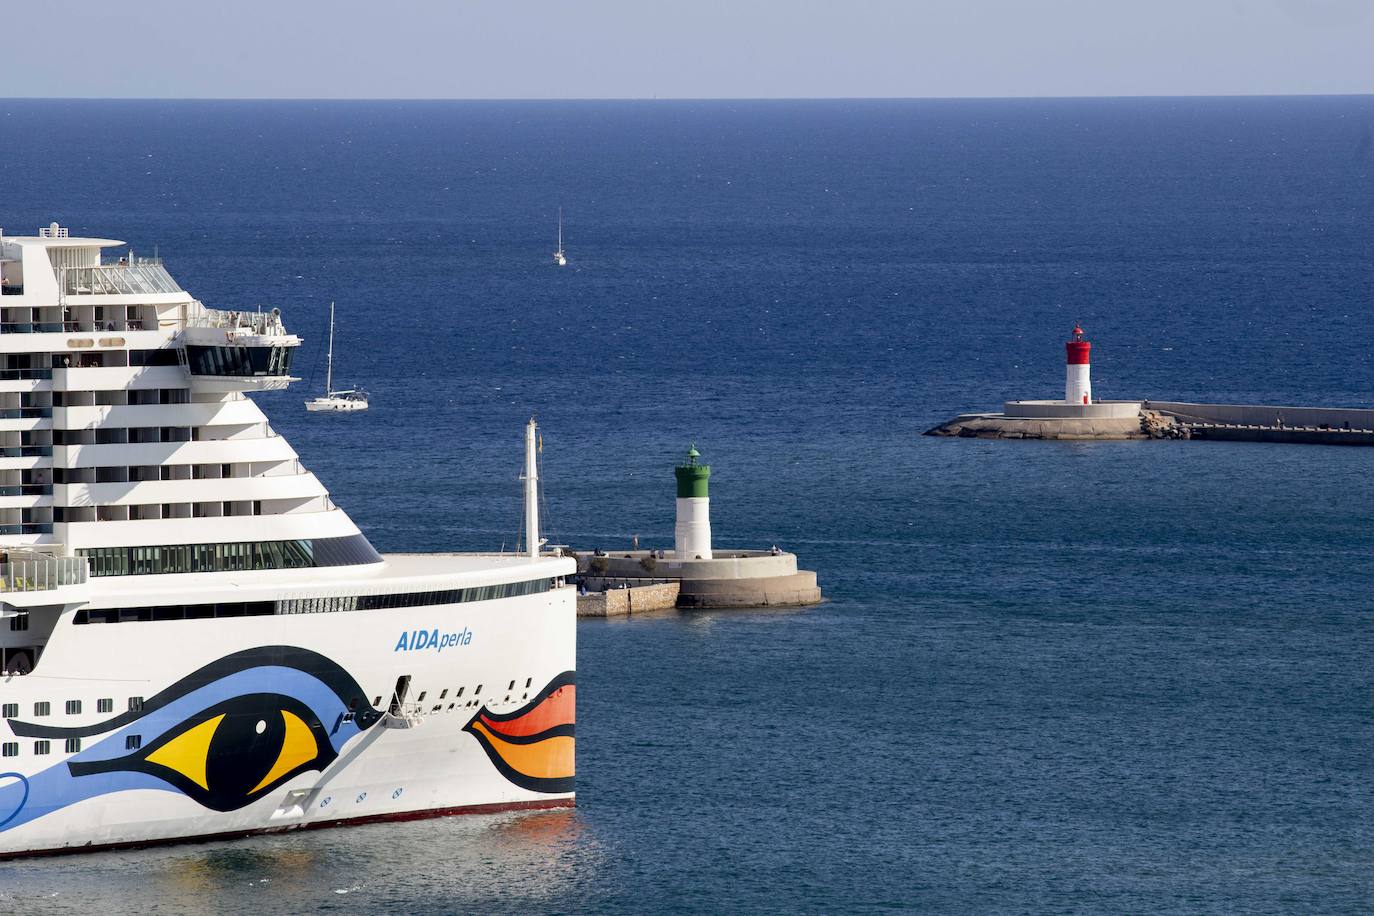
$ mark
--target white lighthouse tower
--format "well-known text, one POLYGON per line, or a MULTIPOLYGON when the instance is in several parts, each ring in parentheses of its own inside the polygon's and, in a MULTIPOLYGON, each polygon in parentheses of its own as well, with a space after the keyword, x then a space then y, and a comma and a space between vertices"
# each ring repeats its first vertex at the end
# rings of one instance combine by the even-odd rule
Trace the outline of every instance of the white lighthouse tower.
POLYGON ((710 466, 699 464, 700 454, 693 445, 689 450, 686 464, 675 467, 677 487, 675 537, 675 555, 678 560, 712 559, 708 485, 710 466))
POLYGON ((1075 325, 1070 341, 1066 342, 1066 373, 1065 404, 1090 405, 1092 401, 1090 373, 1090 355, 1091 343, 1086 339, 1081 326, 1075 325))

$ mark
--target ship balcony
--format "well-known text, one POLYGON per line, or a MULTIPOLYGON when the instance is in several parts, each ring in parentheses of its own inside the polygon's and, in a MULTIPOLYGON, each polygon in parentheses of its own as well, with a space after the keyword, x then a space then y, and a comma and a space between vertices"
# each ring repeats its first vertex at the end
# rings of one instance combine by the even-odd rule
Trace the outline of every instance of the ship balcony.
POLYGON ((11 431, 23 431, 44 430, 52 428, 52 408, 14 408, 0 409, 0 432, 11 431))
MULTIPOLYGON (((58 502, 67 507, 110 506, 215 502, 236 502, 286 500, 304 500, 327 495, 327 491, 313 474, 306 472, 252 477, 224 477, 66 484, 55 484, 52 491, 58 502)), ((36 503, 38 507, 51 504, 51 498, 46 502, 36 503)))
POLYGON ((83 333, 67 331, 65 323, 0 323, 0 335, 4 335, 7 352, 36 354, 61 353, 69 354, 74 361, 81 357, 81 351, 96 347, 105 348, 127 348, 139 350, 157 349, 166 343, 166 334, 154 328, 146 330, 108 331, 101 329, 83 333))
POLYGON ((146 443, 108 443, 54 446, 53 456, 64 468, 116 466, 180 464, 210 464, 289 461, 298 457, 284 437, 272 435, 263 437, 211 440, 146 443))
POLYGON ((50 389, 53 369, 20 369, 0 370, 0 393, 8 393, 12 392, 21 393, 38 391, 50 389))
POLYGON ((82 391, 175 388, 185 384, 185 373, 177 365, 163 366, 59 367, 49 370, 53 391, 82 391))
POLYGON ((0 617, 16 616, 17 610, 40 605, 79 603, 88 600, 88 561, 82 557, 59 557, 32 550, 10 549, 2 553, 3 560, 0 564, 0 617))
POLYGON ((51 459, 53 452, 53 446, 0 446, 0 470, 9 470, 51 466, 51 459))
POLYGON ((0 486, 0 509, 20 509, 49 507, 53 505, 53 492, 51 484, 21 484, 0 486))
POLYGON ((252 402, 245 398, 215 403, 188 403, 170 404, 70 406, 53 408, 52 425, 58 429, 72 430, 93 429, 97 427, 180 427, 247 426, 262 422, 262 414, 252 402))

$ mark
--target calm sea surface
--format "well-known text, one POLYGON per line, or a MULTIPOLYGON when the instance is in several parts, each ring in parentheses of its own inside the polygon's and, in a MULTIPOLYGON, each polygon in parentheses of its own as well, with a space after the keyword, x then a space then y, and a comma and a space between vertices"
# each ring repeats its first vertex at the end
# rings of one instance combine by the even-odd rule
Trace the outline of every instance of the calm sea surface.
POLYGON ((1076 320, 1091 334, 1098 396, 1374 406, 1374 99, 756 103, 320 103, 0 102, 0 225, 22 235, 52 221, 161 254, 182 284, 211 307, 279 306, 306 342, 297 363, 308 383, 260 399, 275 423, 382 550, 488 549, 512 544, 518 527, 521 423, 536 410, 544 433, 548 516, 554 538, 584 549, 671 544, 674 462, 694 440, 712 465, 713 521, 718 545, 785 546, 819 572, 828 603, 799 612, 678 614, 579 625, 579 807, 568 813, 452 819, 0 865, 0 909, 41 913, 851 911, 1369 911, 1374 901, 1374 450, 1166 442, 1069 444, 930 440, 919 433, 959 411, 1062 392, 1062 342, 1076 320), (331 299, 339 305, 339 379, 371 390, 374 408, 362 417, 307 417, 300 400, 323 385, 322 340, 331 299), (549 265, 559 204, 566 212, 567 269, 549 265))

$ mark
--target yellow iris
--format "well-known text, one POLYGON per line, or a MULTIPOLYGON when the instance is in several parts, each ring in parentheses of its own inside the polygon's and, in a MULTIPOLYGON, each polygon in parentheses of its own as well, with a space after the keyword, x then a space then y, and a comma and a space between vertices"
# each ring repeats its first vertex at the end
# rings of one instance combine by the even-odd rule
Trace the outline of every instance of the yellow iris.
MULTIPOLYGON (((211 745, 217 730, 225 718, 225 714, 220 714, 186 731, 148 755, 146 760, 180 774, 205 790, 210 791, 207 776, 207 766, 211 745)), ((294 769, 315 759, 318 752, 317 744, 309 726, 298 716, 288 710, 279 710, 284 726, 282 745, 271 768, 248 794, 253 795, 294 769)))

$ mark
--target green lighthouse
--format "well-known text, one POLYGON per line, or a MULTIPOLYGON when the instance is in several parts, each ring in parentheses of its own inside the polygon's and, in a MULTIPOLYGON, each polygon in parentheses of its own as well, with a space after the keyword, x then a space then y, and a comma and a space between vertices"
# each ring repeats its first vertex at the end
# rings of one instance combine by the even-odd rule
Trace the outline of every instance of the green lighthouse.
POLYGON ((708 486, 711 466, 699 463, 700 454, 693 444, 689 449, 685 463, 674 467, 677 488, 675 536, 675 556, 679 559, 712 559, 708 486))

